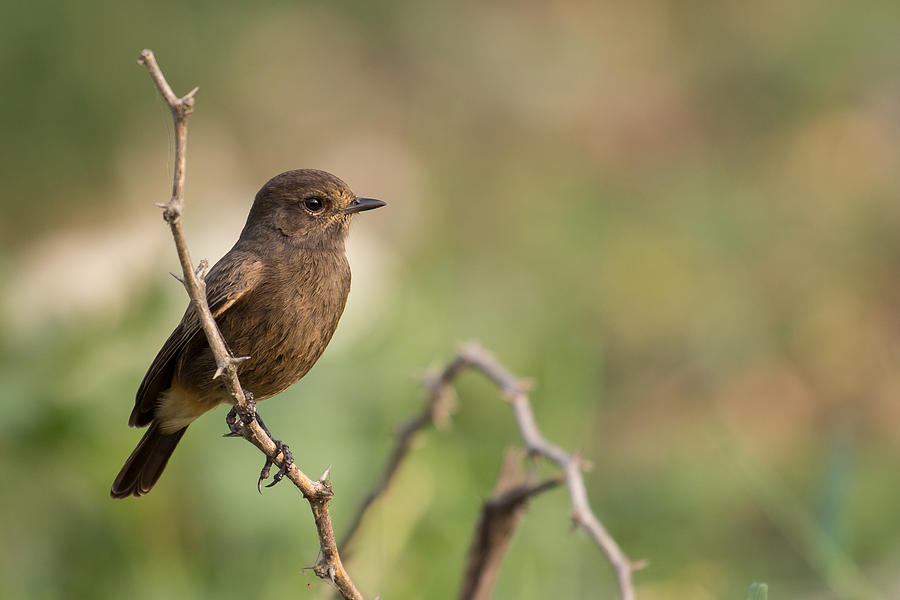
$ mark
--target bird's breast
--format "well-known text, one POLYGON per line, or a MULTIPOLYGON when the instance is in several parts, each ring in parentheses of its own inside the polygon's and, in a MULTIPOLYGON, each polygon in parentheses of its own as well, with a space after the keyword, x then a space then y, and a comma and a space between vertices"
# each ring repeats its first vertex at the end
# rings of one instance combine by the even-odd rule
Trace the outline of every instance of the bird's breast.
POLYGON ((239 374, 243 387, 252 392, 257 399, 263 399, 281 392, 306 374, 322 354, 329 343, 344 309, 349 291, 350 271, 342 252, 339 256, 316 256, 314 261, 306 262, 295 267, 288 265, 278 265, 267 272, 265 280, 232 310, 228 311, 219 326, 234 355, 251 357, 240 366, 239 374))

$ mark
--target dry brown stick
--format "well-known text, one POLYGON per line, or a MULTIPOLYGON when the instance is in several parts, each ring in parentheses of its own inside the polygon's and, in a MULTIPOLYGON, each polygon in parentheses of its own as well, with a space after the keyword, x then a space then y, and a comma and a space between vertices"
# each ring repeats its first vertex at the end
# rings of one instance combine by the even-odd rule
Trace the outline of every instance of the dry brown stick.
MULTIPOLYGON (((237 367, 242 359, 231 354, 212 315, 207 302, 204 277, 207 269, 206 261, 202 260, 197 269, 193 267, 183 232, 181 221, 183 208, 186 156, 187 119, 193 110, 196 88, 181 98, 177 97, 163 75, 151 50, 143 50, 138 60, 139 65, 145 66, 172 113, 175 130, 175 171, 171 198, 168 203, 159 205, 163 210, 164 219, 170 226, 183 272, 182 282, 198 315, 217 365, 214 378, 222 377, 224 385, 234 400, 235 407, 243 425, 242 434, 278 466, 282 465, 283 455, 277 451, 275 442, 254 419, 255 407, 248 401, 237 375, 237 367)), ((317 480, 312 480, 293 464, 286 474, 308 501, 314 517, 321 548, 321 558, 312 568, 316 575, 333 583, 347 600, 363 600, 362 596, 352 583, 342 564, 336 545, 328 504, 333 494, 331 483, 327 480, 328 470, 317 480)))
POLYGON ((359 508, 351 529, 345 536, 341 548, 348 545, 374 500, 387 490, 403 459, 408 453, 415 436, 428 425, 435 423, 435 416, 444 415, 452 401, 452 384, 456 377, 467 368, 480 372, 496 384, 511 403, 522 438, 528 451, 533 454, 543 456, 557 463, 564 475, 571 499, 573 523, 585 531, 603 551, 617 578, 620 600, 635 600, 632 572, 644 566, 642 562, 632 563, 593 513, 589 503, 582 473, 582 462, 578 457, 549 442, 541 435, 534 418, 525 384, 504 367, 477 343, 470 343, 463 346, 455 358, 439 374, 426 377, 427 395, 423 411, 399 429, 391 458, 373 490, 359 508))
POLYGON ((541 434, 536 423, 527 392, 528 387, 478 344, 470 343, 461 348, 460 356, 469 366, 485 375, 497 385, 512 405, 521 436, 529 453, 543 456, 555 462, 564 473, 571 501, 573 523, 587 532, 604 553, 616 575, 620 600, 633 600, 635 596, 632 575, 633 571, 642 566, 631 562, 594 514, 590 506, 582 473, 582 464, 580 458, 547 441, 541 434))
POLYGON ((483 503, 468 554, 467 565, 459 595, 459 600, 489 600, 493 595, 493 590, 503 557, 511 542, 514 533, 525 511, 528 499, 542 492, 555 487, 564 482, 562 475, 534 484, 527 483, 521 465, 522 451, 508 450, 505 455, 492 497, 483 503))

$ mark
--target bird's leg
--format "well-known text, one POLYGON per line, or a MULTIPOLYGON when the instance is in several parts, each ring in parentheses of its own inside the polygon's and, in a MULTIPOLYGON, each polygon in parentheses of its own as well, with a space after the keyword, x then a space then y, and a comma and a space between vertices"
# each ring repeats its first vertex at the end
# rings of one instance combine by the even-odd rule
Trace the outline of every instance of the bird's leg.
POLYGON ((273 458, 281 454, 282 456, 282 464, 278 471, 275 475, 272 482, 266 486, 267 488, 275 485, 282 480, 293 464, 293 457, 288 445, 279 440, 275 439, 262 420, 258 412, 255 416, 257 422, 266 433, 275 443, 275 452, 272 459, 267 456, 263 467, 261 469, 257 487, 261 494, 261 483, 269 477, 271 468, 274 463, 273 458))
POLYGON ((274 439, 270 431, 263 421, 258 411, 254 411, 254 419, 257 423, 269 437, 274 439))
POLYGON ((226 416, 226 423, 229 429, 229 433, 223 434, 223 437, 243 437, 243 428, 255 419, 263 428, 268 434, 268 431, 259 419, 253 394, 244 388, 243 392, 247 403, 246 410, 239 415, 236 405, 234 405, 226 416))
MULTIPOLYGON (((281 481, 293 464, 293 457, 288 445, 283 443, 279 440, 273 439, 275 446, 275 457, 282 453, 282 464, 271 483, 265 486, 268 488, 272 487, 281 481)), ((267 456, 263 467, 260 472, 257 486, 260 493, 262 481, 266 480, 269 476, 271 467, 274 463, 273 459, 267 456)))
MULTIPOLYGON (((262 420, 257 412, 256 417, 256 421, 275 443, 275 453, 271 456, 276 457, 281 453, 281 466, 272 481, 267 487, 271 487, 283 479, 294 463, 294 456, 288 446, 280 440, 276 440, 266 425, 262 420)), ((269 478, 269 472, 276 461, 266 455, 266 461, 259 473, 259 479, 256 483, 256 489, 262 494, 262 482, 269 478)))

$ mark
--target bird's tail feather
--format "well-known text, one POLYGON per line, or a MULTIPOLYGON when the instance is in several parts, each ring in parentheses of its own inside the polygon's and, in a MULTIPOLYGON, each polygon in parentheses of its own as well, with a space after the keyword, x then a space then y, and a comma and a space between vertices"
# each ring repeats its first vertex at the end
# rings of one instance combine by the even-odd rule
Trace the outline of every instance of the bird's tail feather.
POLYGON ((141 440, 131 454, 120 471, 111 488, 110 494, 112 498, 121 499, 132 495, 139 497, 149 492, 162 473, 172 453, 187 429, 186 427, 171 434, 161 433, 158 421, 153 421, 141 440))

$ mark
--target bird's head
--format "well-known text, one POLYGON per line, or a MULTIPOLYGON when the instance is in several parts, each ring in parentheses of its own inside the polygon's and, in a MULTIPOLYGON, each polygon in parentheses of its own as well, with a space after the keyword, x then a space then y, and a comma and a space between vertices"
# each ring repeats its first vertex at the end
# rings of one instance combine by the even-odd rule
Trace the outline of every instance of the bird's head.
POLYGON ((358 198, 343 181, 327 172, 311 169, 304 169, 284 172, 270 179, 257 193, 242 235, 258 235, 266 231, 273 231, 309 248, 339 248, 343 246, 352 216, 360 212, 377 208, 385 205, 383 201, 367 198, 358 198))

